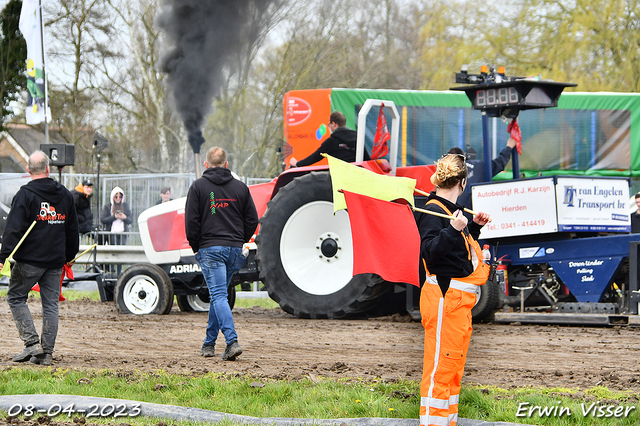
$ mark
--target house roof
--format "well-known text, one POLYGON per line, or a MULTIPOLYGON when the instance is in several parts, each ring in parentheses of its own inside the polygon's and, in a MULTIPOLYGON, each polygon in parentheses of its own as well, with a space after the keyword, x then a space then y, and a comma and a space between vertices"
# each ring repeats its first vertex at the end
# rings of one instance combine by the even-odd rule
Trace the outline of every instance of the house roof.
MULTIPOLYGON (((45 133, 36 127, 23 124, 8 124, 4 127, 6 128, 5 133, 9 133, 14 139, 27 153, 29 155, 39 148, 41 144, 45 143, 45 133)), ((66 143, 58 131, 50 128, 49 131, 49 143, 66 143)))
MULTIPOLYGON (((36 127, 23 124, 7 124, 4 131, 0 132, 0 167, 3 172, 26 172, 26 166, 29 155, 40 148, 40 144, 45 144, 45 133, 36 127)), ((49 129, 49 143, 67 143, 57 130, 49 129)))

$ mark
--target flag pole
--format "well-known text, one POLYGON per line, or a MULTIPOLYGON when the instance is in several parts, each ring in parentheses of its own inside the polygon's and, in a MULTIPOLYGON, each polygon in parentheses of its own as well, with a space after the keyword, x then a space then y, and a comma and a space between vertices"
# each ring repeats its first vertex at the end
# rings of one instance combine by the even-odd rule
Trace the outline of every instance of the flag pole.
MULTIPOLYGON (((439 213, 423 209, 412 207, 411 208, 412 210, 423 213, 429 214, 440 217, 451 219, 455 219, 455 217, 444 214, 439 213)), ((338 192, 342 193, 345 192, 341 189, 338 189, 338 192)))
POLYGON ((424 209, 412 207, 412 210, 419 212, 436 216, 453 220, 456 219, 455 217, 444 214, 439 213, 424 209))
MULTIPOLYGON (((425 191, 415 188, 414 191, 420 195, 429 196, 430 194, 425 191)), ((472 215, 477 215, 478 213, 472 210, 465 207, 464 210, 466 212, 472 215)))
POLYGON ((78 255, 71 261, 68 263, 74 263, 80 258, 92 250, 96 247, 97 247, 97 243, 94 243, 93 245, 78 255))
POLYGON ((42 70, 44 82, 44 112, 45 134, 45 143, 48 144, 49 142, 48 119, 47 110, 48 112, 48 88, 46 67, 45 58, 44 32, 43 13, 42 0, 39 0, 39 13, 40 17, 41 37, 42 63, 42 70))

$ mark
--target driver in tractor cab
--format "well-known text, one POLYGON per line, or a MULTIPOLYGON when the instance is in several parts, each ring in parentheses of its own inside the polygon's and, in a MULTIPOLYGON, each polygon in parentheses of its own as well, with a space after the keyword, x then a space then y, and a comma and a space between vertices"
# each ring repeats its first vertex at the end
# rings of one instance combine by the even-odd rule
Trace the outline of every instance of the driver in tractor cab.
MULTIPOLYGON (((353 163, 356 159, 356 150, 357 132, 346 127, 346 119, 343 113, 339 111, 333 111, 330 116, 328 126, 331 132, 331 136, 324 141, 317 150, 307 157, 298 161, 293 156, 290 160, 290 167, 301 167, 311 165, 323 159, 322 154, 327 154, 344 161, 353 163)), ((372 159, 371 158, 365 147, 364 156, 365 161, 372 159)))

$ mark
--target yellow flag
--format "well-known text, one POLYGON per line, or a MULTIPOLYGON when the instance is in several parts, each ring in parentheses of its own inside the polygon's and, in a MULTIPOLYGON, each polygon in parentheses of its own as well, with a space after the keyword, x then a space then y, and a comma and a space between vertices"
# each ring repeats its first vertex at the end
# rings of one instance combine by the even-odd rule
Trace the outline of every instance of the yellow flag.
POLYGON ((10 277, 10 263, 8 259, 6 259, 1 270, 0 271, 0 276, 5 276, 10 277))
POLYGON ((344 195, 337 190, 344 190, 382 200, 389 201, 400 199, 404 199, 413 206, 414 202, 413 194, 416 184, 416 180, 411 178, 380 175, 366 169, 348 163, 328 155, 327 155, 332 183, 333 190, 334 212, 347 208, 344 195))
POLYGON ((28 229, 19 241, 9 256, 6 258, 2 268, 0 271, 0 276, 5 276, 10 277, 11 272, 10 271, 10 260, 12 260, 14 255, 23 242, 36 224, 37 220, 34 220, 28 229))

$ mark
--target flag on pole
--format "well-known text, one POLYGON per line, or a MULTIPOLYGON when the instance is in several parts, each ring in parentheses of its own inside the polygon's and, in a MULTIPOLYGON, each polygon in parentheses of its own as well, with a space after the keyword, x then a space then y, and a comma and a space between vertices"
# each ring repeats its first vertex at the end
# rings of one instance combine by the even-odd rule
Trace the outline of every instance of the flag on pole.
POLYGON ((11 272, 10 271, 10 264, 9 259, 6 259, 1 270, 0 271, 0 276, 5 276, 10 277, 11 272))
POLYGON ((388 142, 391 138, 386 122, 386 120, 383 109, 384 107, 384 103, 382 103, 379 113, 377 123, 376 131, 373 144, 371 159, 378 159, 386 156, 389 152, 388 142))
POLYGON ((2 268, 0 271, 0 276, 5 276, 10 277, 11 274, 10 269, 10 262, 12 261, 13 257, 23 242, 29 234, 38 221, 34 220, 29 227, 25 233, 18 242, 8 257, 6 258, 2 268))
POLYGON ((348 163, 331 156, 327 155, 333 190, 334 212, 345 209, 346 205, 344 195, 338 190, 348 190, 348 191, 387 201, 402 199, 413 206, 414 202, 413 194, 416 184, 416 180, 410 178, 380 175, 366 169, 348 163))
MULTIPOLYGON (((41 21, 41 9, 38 0, 23 0, 19 24, 19 28, 25 39, 27 46, 27 97, 26 120, 26 124, 37 124, 45 121, 45 106, 49 104, 45 102, 46 90, 44 78, 43 55, 43 39, 41 21)), ((50 110, 46 112, 50 115, 50 110)))
POLYGON ((350 192, 344 191, 351 228, 353 244, 353 253, 354 259, 353 274, 373 273, 379 275, 386 281, 411 284, 419 287, 420 235, 411 208, 407 205, 385 201, 350 192))
POLYGON ((519 155, 521 155, 522 154, 521 149, 521 138, 522 140, 521 132, 520 128, 517 122, 517 118, 514 118, 510 124, 508 125, 507 130, 510 134, 511 138, 513 138, 516 142, 516 148, 519 155))

